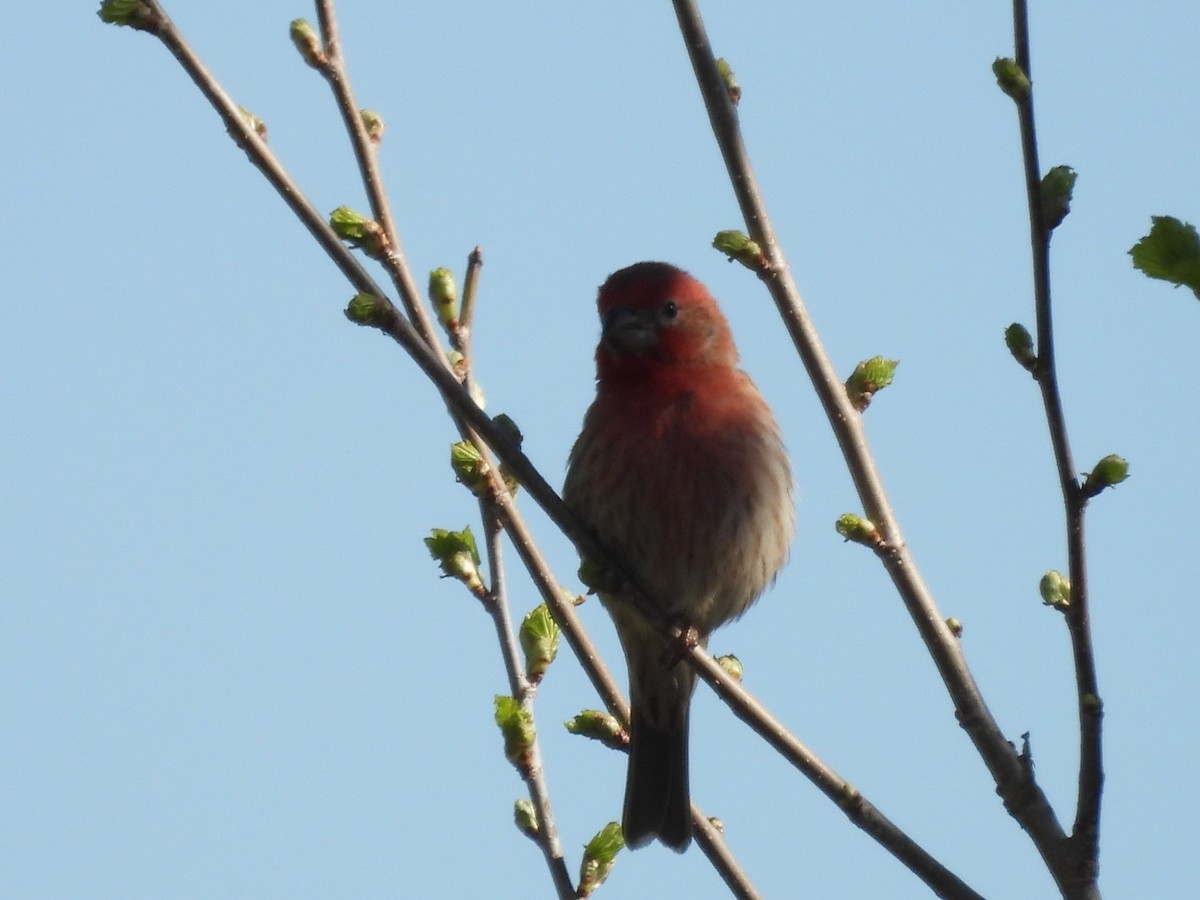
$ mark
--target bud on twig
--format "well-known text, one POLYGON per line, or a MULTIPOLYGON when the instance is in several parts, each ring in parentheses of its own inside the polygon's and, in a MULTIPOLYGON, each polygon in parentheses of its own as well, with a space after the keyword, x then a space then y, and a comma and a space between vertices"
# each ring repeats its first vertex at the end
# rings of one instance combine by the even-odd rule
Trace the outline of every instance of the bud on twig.
POLYGON ((103 22, 144 31, 158 35, 162 25, 162 18, 150 5, 142 0, 105 0, 96 14, 103 22))
POLYGON ((533 684, 539 683, 557 654, 560 632, 558 625, 550 614, 548 607, 544 602, 526 615, 519 630, 519 640, 525 656, 526 675, 533 684))
POLYGON ((1074 187, 1078 174, 1068 166, 1060 165, 1049 170, 1040 183, 1041 202, 1043 221, 1047 229, 1052 231, 1060 224, 1069 212, 1074 187))
POLYGON ((717 657, 715 660, 724 671, 734 679, 740 683, 742 680, 744 672, 744 666, 736 656, 732 654, 728 654, 717 657))
POLYGON ((345 310, 346 317, 351 321, 359 325, 370 326, 375 326, 381 323, 385 307, 380 298, 368 293, 359 293, 352 298, 345 310))
POLYGON ((871 547, 877 547, 883 543, 882 537, 875 525, 868 519, 852 514, 843 514, 835 524, 835 530, 848 542, 855 542, 871 547))
POLYGON ((536 737, 536 733, 531 713, 512 697, 497 695, 495 699, 495 719, 502 733, 504 744, 504 753, 509 762, 523 772, 528 770, 531 762, 533 745, 536 737))
POLYGON ((763 272, 769 270, 770 266, 759 245, 742 232, 738 230, 725 230, 717 233, 713 239, 712 246, 727 256, 730 261, 736 260, 752 271, 763 272))
POLYGON ((628 732, 624 729, 615 717, 601 710, 585 709, 572 719, 566 722, 565 726, 569 733, 595 740, 612 749, 624 750, 628 748, 629 738, 628 732))
POLYGON ((1121 483, 1129 477, 1129 465, 1126 460, 1114 454, 1110 454, 1099 460, 1091 472, 1084 475, 1085 479, 1081 489, 1084 497, 1090 498, 1094 497, 1107 488, 1121 483))
POLYGON ((490 488, 487 477, 489 467, 477 447, 469 441, 460 441, 451 445, 451 465, 458 481, 468 488, 477 497, 482 498, 487 496, 490 488))
POLYGON ((1038 360, 1033 348, 1033 340, 1028 330, 1019 323, 1012 323, 1004 331, 1005 342, 1014 359, 1024 368, 1031 373, 1035 372, 1038 360))
POLYGON ((320 71, 325 69, 329 63, 328 59, 321 45, 320 39, 316 31, 308 21, 299 17, 291 22, 289 28, 289 35, 305 63, 311 67, 320 71))
POLYGON ((961 621, 955 617, 951 617, 946 620, 947 627, 956 638, 961 638, 963 631, 963 627, 961 621))
POLYGON ((385 125, 383 118, 377 112, 367 109, 360 110, 361 119, 369 140, 373 143, 377 145, 381 143, 385 125))
POLYGON ((868 407, 875 393, 891 384, 899 360, 886 360, 881 356, 877 356, 860 362, 845 383, 846 393, 853 406, 861 413, 868 407))
POLYGON ((1013 99, 1019 102, 1028 98, 1031 88, 1030 79, 1014 59, 999 57, 994 62, 992 68, 998 84, 1002 91, 1013 99))
POLYGON ((616 857, 625 844, 620 826, 615 822, 610 822, 587 843, 584 852, 584 856, 581 866, 578 893, 578 897, 587 898, 605 881, 614 866, 616 857))
POLYGON ((535 808, 532 802, 526 798, 521 798, 514 802, 514 821, 517 827, 523 834, 531 839, 536 840, 540 830, 540 826, 535 808))
POLYGON ((1057 570, 1048 570, 1041 579, 1039 583, 1039 591, 1044 603, 1062 612, 1066 611, 1071 606, 1070 587, 1070 581, 1057 570))
POLYGON ((432 529, 431 536, 423 539, 431 556, 441 569, 444 577, 452 577, 461 582, 480 600, 489 600, 488 595, 479 572, 480 559, 474 538, 468 525, 461 531, 453 531, 442 529, 432 529))
POLYGON ((716 63, 717 70, 725 87, 726 92, 733 106, 738 107, 742 93, 740 86, 729 63, 723 58, 717 58, 716 63))
POLYGON ((330 214, 330 225, 338 237, 363 250, 368 256, 378 259, 384 257, 391 246, 385 232, 378 222, 366 217, 347 206, 340 206, 330 214))
POLYGON ((428 286, 428 295, 437 315, 439 321, 448 331, 457 327, 458 306, 457 299, 457 291, 453 273, 447 268, 441 267, 430 271, 428 286))
POLYGON ((264 121, 245 107, 239 105, 237 108, 250 129, 256 133, 264 142, 267 140, 267 127, 264 121))

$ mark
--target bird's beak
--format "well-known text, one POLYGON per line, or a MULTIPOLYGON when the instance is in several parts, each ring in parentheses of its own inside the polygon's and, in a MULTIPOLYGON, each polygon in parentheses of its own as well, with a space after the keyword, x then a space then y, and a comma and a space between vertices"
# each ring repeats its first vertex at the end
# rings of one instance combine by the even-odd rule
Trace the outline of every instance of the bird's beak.
POLYGON ((636 310, 628 307, 618 306, 609 311, 603 320, 602 337, 603 343, 616 353, 638 355, 644 353, 654 344, 657 338, 657 331, 653 312, 649 310, 636 310))

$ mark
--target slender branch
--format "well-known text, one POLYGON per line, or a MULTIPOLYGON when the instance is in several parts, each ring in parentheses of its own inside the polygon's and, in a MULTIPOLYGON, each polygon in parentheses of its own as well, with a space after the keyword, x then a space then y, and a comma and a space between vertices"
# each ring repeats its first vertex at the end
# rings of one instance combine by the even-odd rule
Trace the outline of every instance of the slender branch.
MULTIPOLYGON (((472 356, 472 334, 476 297, 480 272, 483 262, 482 250, 477 245, 468 257, 467 269, 465 274, 457 324, 449 330, 452 347, 462 354, 464 359, 470 360, 472 356)), ((468 365, 465 371, 464 386, 470 394, 475 392, 473 365, 468 365)))
MULTIPOLYGON (((1070 590, 1070 604, 1065 611, 1076 676, 1080 738, 1079 771, 1076 816, 1071 839, 1071 869, 1068 883, 1059 885, 1073 896, 1098 896, 1095 885, 1098 874, 1100 808, 1103 784, 1102 747, 1102 712, 1090 625, 1084 526, 1084 517, 1087 500, 1077 479, 1069 443, 1062 400, 1057 378, 1049 267, 1051 229, 1044 216, 1032 89, 1016 97, 1029 213, 1037 332, 1037 363, 1034 373, 1042 397, 1065 510, 1070 590)), ((1015 61, 1032 83, 1032 73, 1026 0, 1013 0, 1015 61)))
MULTIPOLYGON (((511 693, 532 716, 537 690, 527 677, 516 637, 513 631, 503 564, 502 530, 489 502, 481 499, 480 509, 485 535, 485 545, 490 577, 489 599, 485 605, 493 621, 510 683, 511 693)), ((520 771, 530 792, 530 798, 537 812, 537 830, 534 839, 542 851, 560 900, 574 900, 576 890, 566 866, 549 797, 539 740, 535 733, 530 749, 529 764, 520 771)))
POLYGON ((693 833, 698 845, 722 877, 733 896, 741 900, 762 900, 762 896, 748 878, 744 870, 733 855, 722 834, 693 802, 691 809, 693 824, 693 833))
POLYGON ((458 344, 458 349, 465 354, 469 353, 470 336, 472 332, 478 281, 483 261, 482 249, 478 246, 468 255, 468 264, 463 284, 462 297, 455 340, 458 344))
POLYGON ((361 111, 354 98, 345 64, 332 0, 316 0, 316 7, 327 63, 321 70, 332 89, 347 129, 368 196, 373 217, 383 229, 389 243, 383 259, 399 297, 410 319, 428 345, 437 348, 439 344, 435 329, 407 262, 387 197, 384 180, 379 169, 375 144, 370 140, 361 116, 361 111))
POLYGON ((690 658, 701 676, 744 722, 791 764, 805 774, 814 785, 840 808, 852 822, 888 850, 941 897, 977 900, 980 896, 904 833, 858 791, 798 740, 709 655, 693 654, 690 658))
POLYGON ((749 161, 734 108, 719 74, 695 0, 673 0, 683 37, 736 196, 751 237, 761 246, 769 265, 759 274, 770 292, 817 393, 844 456, 865 511, 884 538, 876 551, 909 611, 953 701, 956 714, 991 773, 1007 809, 1018 819, 1053 869, 1061 870, 1061 852, 1064 832, 1050 804, 994 720, 968 668, 959 643, 945 623, 908 550, 867 446, 859 414, 854 410, 823 349, 776 238, 749 161))

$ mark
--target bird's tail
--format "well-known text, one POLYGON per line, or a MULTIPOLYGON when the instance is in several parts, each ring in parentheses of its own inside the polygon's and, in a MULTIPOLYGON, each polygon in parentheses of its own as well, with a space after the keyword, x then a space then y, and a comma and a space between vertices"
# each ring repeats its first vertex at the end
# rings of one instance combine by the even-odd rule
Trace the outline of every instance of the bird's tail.
POLYGON ((691 696, 695 683, 695 673, 686 663, 679 661, 669 667, 664 666, 661 656, 644 660, 642 666, 631 665, 631 723, 628 770, 623 819, 624 839, 628 847, 635 848, 646 844, 655 838, 678 853, 686 850, 692 838, 692 828, 688 772, 688 724, 691 696))

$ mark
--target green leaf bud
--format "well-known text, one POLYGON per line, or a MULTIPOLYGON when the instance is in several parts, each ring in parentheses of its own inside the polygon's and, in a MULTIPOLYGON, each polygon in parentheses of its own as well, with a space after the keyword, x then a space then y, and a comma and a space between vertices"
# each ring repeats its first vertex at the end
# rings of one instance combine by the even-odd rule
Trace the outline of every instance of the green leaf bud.
POLYGON ((610 822, 587 843, 584 852, 584 856, 581 866, 578 890, 578 897, 583 898, 589 897, 606 879, 614 866, 617 854, 625 845, 620 826, 615 822, 610 822))
POLYGON ((1060 165, 1049 170, 1040 183, 1041 202, 1043 221, 1048 230, 1053 230, 1060 224, 1069 212, 1074 187, 1078 174, 1068 166, 1060 165))
POLYGON ((371 142, 377 145, 381 143, 382 138, 385 128, 385 123, 383 119, 377 112, 367 109, 360 110, 361 119, 368 138, 371 142))
POLYGON ((323 70, 328 66, 329 61, 322 47, 320 39, 316 31, 308 21, 299 17, 291 22, 289 28, 289 35, 305 63, 316 70, 323 70))
POLYGON ((475 540, 468 526, 461 531, 453 531, 442 529, 432 529, 431 535, 424 540, 431 556, 441 569, 444 577, 451 577, 463 583, 478 599, 486 600, 488 596, 479 571, 480 559, 475 540))
POLYGON ((532 750, 536 736, 533 720, 530 711, 512 697, 497 695, 495 699, 495 719, 502 733, 505 757, 518 769, 524 771, 529 768, 532 757, 532 750))
POLYGON ((770 267, 768 262, 759 245, 740 230, 727 230, 716 233, 711 246, 727 256, 730 261, 736 260, 754 272, 766 272, 770 267))
POLYGON ((428 286, 428 295, 437 315, 439 321, 445 328, 452 329, 457 327, 458 308, 457 293, 454 275, 448 268, 441 267, 430 271, 428 286))
POLYGON ((526 674, 532 683, 539 683, 557 654, 560 634, 560 628, 551 615, 548 607, 544 602, 526 615, 519 630, 519 640, 525 656, 526 674))
POLYGON ((729 675, 738 682, 741 682, 744 674, 744 667, 740 660, 734 654, 726 654, 716 658, 717 664, 729 675))
POLYGON ((1061 611, 1065 611, 1070 607, 1071 601, 1069 580, 1057 570, 1048 570, 1039 581, 1039 591, 1045 604, 1061 611))
POLYGON ((993 63, 992 69, 1001 90, 1010 97, 1017 101, 1025 100, 1029 96, 1031 85, 1029 78, 1016 61, 1010 58, 999 57, 993 63))
POLYGON ((724 58, 717 58, 716 63, 717 70, 724 86, 727 94, 734 108, 739 104, 742 93, 740 86, 730 65, 724 58))
POLYGON ((1097 495, 1105 489, 1121 483, 1129 477, 1129 465, 1126 460, 1114 454, 1110 454, 1099 460, 1091 472, 1086 474, 1082 487, 1082 491, 1085 497, 1090 498, 1097 495))
POLYGON ((845 389, 848 397, 854 407, 861 412, 867 408, 876 392, 890 385, 899 361, 885 359, 881 355, 860 362, 845 383, 845 389))
POLYGON ((129 27, 157 35, 161 29, 163 21, 159 13, 143 0, 106 0, 100 4, 97 16, 105 23, 125 27, 129 27))
POLYGON ((880 545, 883 539, 875 525, 868 519, 852 514, 844 514, 835 522, 835 530, 848 542, 855 542, 871 547, 876 547, 880 545))
POLYGON ((1031 373, 1035 371, 1038 360, 1033 348, 1033 340, 1028 330, 1019 323, 1012 323, 1005 330, 1004 336, 1006 345, 1015 360, 1024 368, 1031 373))
POLYGON ((604 711, 591 709, 584 709, 572 719, 566 722, 565 726, 569 733, 595 740, 612 749, 627 749, 630 735, 615 717, 604 711))
POLYGON ((540 826, 536 810, 532 802, 526 798, 521 798, 514 803, 514 821, 518 829, 526 836, 532 839, 536 839, 540 830, 540 826))

